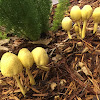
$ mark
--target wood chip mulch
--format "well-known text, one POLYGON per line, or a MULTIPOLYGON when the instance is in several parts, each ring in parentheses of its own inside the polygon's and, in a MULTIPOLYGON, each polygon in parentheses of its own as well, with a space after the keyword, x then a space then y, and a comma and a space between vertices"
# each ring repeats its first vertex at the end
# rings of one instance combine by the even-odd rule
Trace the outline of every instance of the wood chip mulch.
MULTIPOLYGON (((90 18, 87 25, 86 32, 86 36, 84 40, 82 39, 77 39, 74 31, 72 28, 71 32, 73 39, 71 40, 70 41, 65 31, 60 28, 57 32, 49 32, 50 36, 46 39, 44 39, 37 41, 30 41, 16 37, 10 37, 10 39, 2 40, 0 42, 1 49, 0 50, 0 59, 4 53, 8 51, 9 51, 17 55, 19 50, 22 48, 28 48, 31 52, 35 47, 39 46, 44 47, 47 52, 49 56, 50 60, 48 65, 47 66, 51 69, 47 72, 43 71, 37 68, 35 64, 33 65, 31 69, 30 69, 36 81, 36 85, 34 86, 30 85, 28 76, 25 72, 25 68, 23 71, 19 76, 21 82, 27 90, 26 97, 23 96, 14 78, 5 77, 0 73, 0 100, 100 100, 100 27, 98 27, 98 30, 96 34, 92 34, 93 30, 93 26, 94 24, 92 18, 90 18)), ((71 5, 69 7, 69 12, 73 5, 78 5, 81 9, 84 5, 88 4, 91 5, 93 9, 100 6, 100 0, 70 0, 71 5)), ((51 20, 53 20, 54 10, 55 12, 56 4, 55 6, 54 4, 53 9, 51 16, 51 20)), ((68 16, 70 15, 65 15, 68 16)), ((82 22, 81 25, 82 27, 82 22)))

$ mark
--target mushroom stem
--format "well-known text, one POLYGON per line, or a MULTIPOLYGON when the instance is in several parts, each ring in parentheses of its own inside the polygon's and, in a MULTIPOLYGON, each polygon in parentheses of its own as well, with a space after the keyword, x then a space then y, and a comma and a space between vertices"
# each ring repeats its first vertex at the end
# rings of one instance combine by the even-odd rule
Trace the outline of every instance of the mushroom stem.
POLYGON ((94 22, 94 27, 93 34, 97 31, 98 25, 97 21, 95 24, 94 22))
POLYGON ((82 35, 80 26, 80 22, 78 21, 76 22, 79 28, 79 35, 81 36, 82 35))
POLYGON ((43 65, 39 65, 41 66, 37 65, 37 69, 38 68, 45 71, 49 71, 50 68, 43 65))
POLYGON ((81 38, 80 37, 79 32, 79 28, 77 24, 73 24, 75 25, 73 27, 75 32, 77 36, 77 39, 81 38))
POLYGON ((87 20, 84 20, 82 32, 82 37, 84 40, 86 29, 87 20))
POLYGON ((14 78, 15 78, 20 89, 23 95, 25 96, 26 92, 26 91, 22 85, 17 75, 15 75, 14 78))
POLYGON ((70 31, 67 31, 67 32, 69 39, 72 39, 72 36, 70 35, 70 31))
POLYGON ((29 69, 30 68, 26 68, 26 71, 28 75, 30 80, 30 84, 35 85, 35 83, 36 85, 35 80, 32 75, 29 69))

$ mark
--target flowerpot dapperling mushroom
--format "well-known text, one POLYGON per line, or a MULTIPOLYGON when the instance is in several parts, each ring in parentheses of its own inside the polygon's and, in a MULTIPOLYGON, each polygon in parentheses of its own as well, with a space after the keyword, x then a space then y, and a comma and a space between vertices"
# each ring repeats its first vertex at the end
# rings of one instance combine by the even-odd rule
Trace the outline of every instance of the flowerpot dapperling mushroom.
POLYGON ((80 24, 80 20, 82 16, 81 15, 81 11, 79 7, 75 5, 75 6, 72 7, 70 13, 70 17, 71 15, 72 20, 74 20, 76 24, 77 24, 79 28, 79 33, 81 37, 81 31, 80 24))
POLYGON ((22 85, 17 75, 23 70, 23 66, 19 59, 15 54, 8 52, 7 52, 4 54, 3 55, 1 59, 1 72, 4 76, 9 77, 14 77, 16 80, 18 84, 23 95, 25 96, 26 92, 26 91, 22 85))
POLYGON ((65 17, 64 19, 63 17, 62 23, 62 27, 66 32, 67 30, 67 32, 69 39, 73 39, 72 38, 70 34, 70 30, 72 27, 72 21, 69 17, 65 17))
POLYGON ((98 7, 94 9, 92 17, 94 21, 94 28, 93 32, 94 34, 97 30, 98 24, 100 21, 100 7, 98 7))
POLYGON ((91 16, 93 11, 92 7, 89 5, 85 5, 82 9, 81 11, 82 17, 83 22, 84 20, 83 25, 82 34, 82 38, 86 37, 85 36, 86 26, 88 20, 91 16))
POLYGON ((43 70, 48 71, 49 69, 50 68, 45 66, 48 64, 49 60, 49 58, 44 48, 40 47, 36 47, 36 48, 32 50, 32 54, 34 59, 35 64, 36 62, 37 68, 39 68, 43 70))
POLYGON ((35 80, 32 75, 30 71, 30 66, 31 68, 34 62, 34 60, 31 52, 26 48, 22 48, 19 52, 18 54, 18 58, 19 58, 23 65, 26 69, 26 71, 28 75, 30 80, 30 84, 35 85, 35 80))

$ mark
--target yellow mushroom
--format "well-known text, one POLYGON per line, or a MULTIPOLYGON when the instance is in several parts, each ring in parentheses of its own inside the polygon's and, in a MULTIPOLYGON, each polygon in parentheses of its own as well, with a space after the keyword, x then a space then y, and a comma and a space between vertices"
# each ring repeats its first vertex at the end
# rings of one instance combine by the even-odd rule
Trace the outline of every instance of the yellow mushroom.
POLYGON ((74 28, 76 34, 78 39, 79 39, 79 28, 77 24, 74 24, 73 28, 74 28))
POLYGON ((23 66, 19 59, 18 58, 15 54, 8 52, 4 54, 3 55, 1 59, 1 73, 6 77, 14 77, 16 80, 18 84, 23 95, 25 96, 26 92, 26 91, 22 85, 17 75, 21 72, 22 72, 23 68, 23 66))
POLYGON ((72 38, 70 34, 70 30, 72 27, 72 21, 69 17, 65 17, 64 19, 63 17, 62 23, 62 27, 66 32, 67 30, 67 32, 69 39, 73 39, 72 38))
POLYGON ((86 37, 85 36, 86 26, 88 20, 91 16, 93 11, 92 7, 89 5, 85 5, 82 9, 81 11, 82 17, 83 22, 84 20, 83 25, 82 34, 82 38, 86 37))
POLYGON ((36 47, 36 48, 32 50, 32 54, 35 62, 37 66, 37 68, 47 71, 49 70, 49 67, 46 67, 47 63, 48 65, 49 59, 49 58, 44 48, 40 47, 36 47))
POLYGON ((79 33, 81 37, 81 31, 80 24, 80 20, 82 16, 81 17, 81 12, 80 8, 76 5, 72 7, 70 13, 70 15, 73 21, 74 20, 75 21, 79 28, 79 33))
POLYGON ((30 84, 35 85, 36 84, 34 79, 30 71, 30 66, 31 68, 34 62, 33 56, 32 55, 30 51, 26 48, 22 48, 19 52, 18 54, 18 58, 19 58, 23 65, 26 69, 27 74, 28 74, 30 80, 30 84))
POLYGON ((94 34, 97 30, 98 24, 100 21, 100 7, 98 7, 94 9, 92 17, 93 17, 94 23, 94 28, 93 32, 94 34))

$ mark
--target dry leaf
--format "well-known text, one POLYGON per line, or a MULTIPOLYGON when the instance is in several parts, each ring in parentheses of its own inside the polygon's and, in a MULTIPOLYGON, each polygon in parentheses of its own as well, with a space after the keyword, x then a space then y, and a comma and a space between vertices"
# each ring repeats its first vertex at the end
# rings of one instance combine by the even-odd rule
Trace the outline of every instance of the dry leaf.
POLYGON ((62 59, 62 56, 60 54, 56 54, 56 56, 51 58, 53 59, 52 60, 56 62, 62 59))
POLYGON ((86 80, 76 71, 74 71, 74 74, 81 80, 86 80))
POLYGON ((78 100, 83 100, 79 97, 77 97, 78 100))
POLYGON ((78 65, 79 66, 81 67, 81 71, 82 71, 86 74, 84 75, 88 75, 92 77, 92 73, 88 67, 82 62, 79 62, 78 65))
POLYGON ((63 86, 67 83, 65 79, 61 79, 60 84, 62 86, 63 86))
POLYGON ((86 47, 82 50, 82 53, 87 53, 85 52, 89 51, 89 49, 90 48, 86 47))
POLYGON ((67 53, 72 52, 73 48, 74 47, 69 47, 65 49, 64 52, 67 53))
POLYGON ((10 39, 2 39, 4 40, 0 40, 0 45, 3 45, 9 43, 10 39))
POLYGON ((54 100, 60 100, 60 99, 59 95, 58 95, 54 97, 54 100))
POLYGON ((100 55, 100 50, 95 50, 95 53, 98 55, 100 55))
POLYGON ((52 38, 48 38, 50 39, 42 39, 37 41, 33 41, 31 43, 31 41, 27 43, 37 44, 41 44, 48 45, 52 40, 52 38))
POLYGON ((0 51, 9 51, 9 49, 7 47, 1 46, 0 47, 0 51))
POLYGON ((83 43, 82 42, 78 42, 76 45, 79 47, 83 46, 83 43))
POLYGON ((86 100, 92 100, 94 95, 86 95, 86 100))
POLYGON ((92 79, 88 77, 91 82, 92 82, 94 86, 93 90, 97 93, 95 94, 100 94, 100 89, 98 84, 96 80, 93 78, 92 79))
POLYGON ((50 84, 52 85, 50 86, 53 91, 56 87, 58 85, 54 82, 50 84))
POLYGON ((3 85, 8 85, 5 81, 1 80, 0 81, 0 85, 5 86, 3 85))

